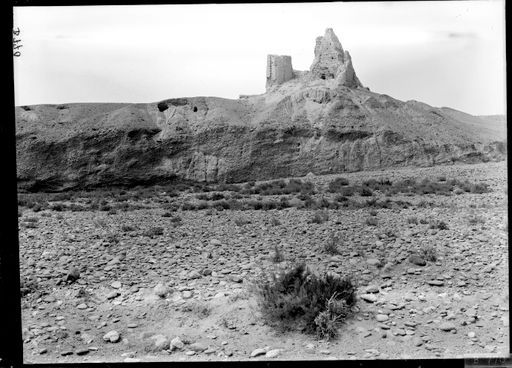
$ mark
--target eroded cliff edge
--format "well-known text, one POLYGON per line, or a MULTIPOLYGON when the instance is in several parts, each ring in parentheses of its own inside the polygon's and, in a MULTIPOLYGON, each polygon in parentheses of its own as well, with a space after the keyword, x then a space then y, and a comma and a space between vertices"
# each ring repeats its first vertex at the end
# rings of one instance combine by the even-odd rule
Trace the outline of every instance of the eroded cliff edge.
POLYGON ((415 101, 404 102, 365 89, 355 73, 349 52, 344 51, 333 31, 328 29, 323 37, 316 38, 315 59, 309 72, 293 71, 289 58, 273 55, 268 57, 266 93, 234 100, 212 97, 177 98, 146 104, 78 104, 25 106, 16 108, 17 171, 19 186, 34 190, 59 190, 68 188, 155 183, 177 178, 202 181, 233 182, 305 175, 310 172, 321 174, 411 165, 420 166, 451 163, 456 161, 475 162, 506 159, 506 124, 504 119, 477 117, 447 108, 437 108, 415 101))

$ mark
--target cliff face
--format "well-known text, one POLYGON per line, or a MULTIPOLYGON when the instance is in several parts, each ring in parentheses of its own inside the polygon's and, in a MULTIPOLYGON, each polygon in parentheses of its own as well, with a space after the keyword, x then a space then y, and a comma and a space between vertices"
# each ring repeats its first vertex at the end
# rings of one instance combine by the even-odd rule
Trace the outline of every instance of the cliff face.
POLYGON ((27 106, 16 108, 17 153, 17 173, 20 186, 36 190, 54 190, 91 186, 130 185, 165 181, 176 177, 201 181, 243 181, 305 175, 310 172, 321 174, 410 165, 433 165, 455 161, 476 162, 484 160, 500 160, 506 157, 505 124, 498 118, 480 118, 447 108, 436 108, 414 101, 402 102, 385 95, 374 93, 362 87, 354 72, 350 57, 328 30, 315 49, 315 59, 310 72, 293 72, 293 79, 288 79, 292 60, 277 64, 275 57, 268 59, 273 63, 272 75, 282 75, 275 67, 283 64, 288 74, 286 78, 274 78, 265 94, 232 100, 212 97, 179 98, 148 104, 79 104, 27 106), (331 56, 325 59, 324 51, 331 56))

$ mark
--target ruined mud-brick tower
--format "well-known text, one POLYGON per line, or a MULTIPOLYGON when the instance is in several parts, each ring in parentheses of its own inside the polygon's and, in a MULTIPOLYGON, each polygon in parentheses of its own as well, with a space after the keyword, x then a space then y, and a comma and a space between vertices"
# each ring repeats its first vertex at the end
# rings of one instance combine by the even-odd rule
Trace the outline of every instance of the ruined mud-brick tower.
POLYGON ((275 85, 281 84, 293 78, 293 72, 291 60, 291 57, 286 55, 268 55, 267 60, 266 87, 267 89, 275 85))

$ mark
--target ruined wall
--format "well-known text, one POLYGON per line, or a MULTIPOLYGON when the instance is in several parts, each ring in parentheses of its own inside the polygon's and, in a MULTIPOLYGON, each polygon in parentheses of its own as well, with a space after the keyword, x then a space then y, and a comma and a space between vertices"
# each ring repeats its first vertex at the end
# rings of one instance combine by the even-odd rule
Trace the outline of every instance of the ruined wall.
POLYGON ((266 87, 267 89, 275 85, 279 85, 293 78, 293 72, 291 60, 291 56, 281 55, 267 55, 267 62, 266 87))

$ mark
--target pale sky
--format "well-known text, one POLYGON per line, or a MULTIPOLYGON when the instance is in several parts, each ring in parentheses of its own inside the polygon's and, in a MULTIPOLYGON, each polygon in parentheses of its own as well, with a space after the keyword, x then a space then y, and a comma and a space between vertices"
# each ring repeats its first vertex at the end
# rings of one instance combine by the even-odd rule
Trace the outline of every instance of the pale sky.
POLYGON ((345 50, 350 52, 355 70, 362 84, 375 92, 386 94, 404 101, 414 99, 439 107, 446 106, 477 115, 506 114, 505 29, 504 1, 389 2, 248 4, 27 7, 14 8, 14 26, 21 29, 21 57, 14 58, 15 105, 72 103, 77 102, 153 102, 176 97, 213 96, 237 99, 240 94, 259 94, 265 92, 266 54, 291 55, 294 70, 308 70, 314 58, 315 38, 324 34, 326 28, 333 28, 345 50))

